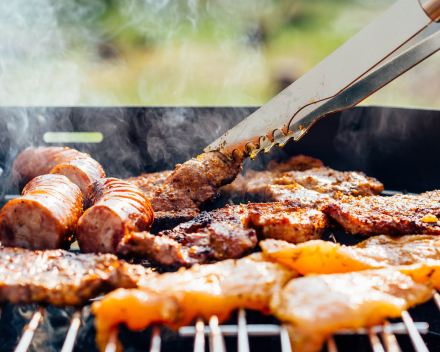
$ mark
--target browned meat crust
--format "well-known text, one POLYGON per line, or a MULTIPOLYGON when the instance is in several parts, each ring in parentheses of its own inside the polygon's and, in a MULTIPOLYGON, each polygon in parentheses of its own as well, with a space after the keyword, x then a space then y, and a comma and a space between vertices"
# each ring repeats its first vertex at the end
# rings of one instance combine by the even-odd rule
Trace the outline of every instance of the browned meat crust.
POLYGON ((147 275, 153 274, 150 270, 136 265, 130 265, 112 255, 76 254, 61 250, 32 251, 18 248, 0 248, 0 302, 8 301, 14 304, 28 304, 32 303, 45 304, 52 304, 58 306, 68 305, 75 306, 85 304, 89 299, 121 287, 126 288, 137 288, 137 283, 147 275))
POLYGON ((418 195, 397 195, 390 197, 385 197, 375 196, 362 198, 349 196, 341 196, 339 200, 333 201, 324 207, 323 211, 333 219, 349 233, 353 234, 372 235, 386 234, 393 235, 414 234, 412 233, 440 235, 440 223, 438 219, 440 216, 440 191, 433 191, 418 195))
POLYGON ((77 232, 78 242, 82 251, 86 253, 116 253, 116 248, 121 239, 126 235, 131 232, 145 231, 150 229, 154 219, 154 214, 149 201, 141 190, 133 184, 113 178, 99 180, 90 185, 91 189, 86 203, 86 207, 90 207, 79 220, 77 232))
POLYGON ((160 213, 158 220, 159 224, 155 227, 160 229, 169 224, 176 224, 176 222, 188 220, 195 216, 198 212, 200 207, 216 198, 218 194, 218 188, 233 181, 241 169, 241 162, 232 161, 228 158, 219 152, 212 152, 202 154, 180 165, 176 165, 175 171, 167 171, 150 174, 143 174, 138 177, 133 177, 125 180, 138 186, 150 200, 152 207, 155 212, 160 213))
POLYGON ((73 239, 78 220, 83 211, 83 197, 79 188, 64 176, 58 175, 44 175, 35 178, 26 185, 20 198, 9 201, 3 208, 0 214, 0 238, 4 246, 20 247, 34 249, 45 249, 68 248, 73 239))
POLYGON ((328 219, 322 212, 312 209, 302 209, 297 207, 295 203, 286 201, 279 203, 251 204, 235 206, 229 206, 210 212, 203 212, 192 220, 181 224, 173 229, 160 232, 158 237, 145 232, 141 233, 135 233, 125 236, 118 247, 118 253, 125 255, 131 255, 143 258, 160 265, 180 267, 184 266, 188 267, 196 263, 206 263, 219 260, 239 258, 251 251, 257 245, 257 235, 261 238, 280 238, 293 243, 298 243, 312 239, 320 238, 328 224, 328 219))
POLYGON ((311 168, 307 166, 319 165, 320 161, 312 159, 316 162, 301 163, 301 160, 308 157, 300 156, 297 160, 292 158, 283 164, 274 163, 269 171, 248 171, 244 176, 240 176, 230 185, 222 188, 223 195, 233 196, 234 192, 242 198, 258 202, 264 201, 271 202, 290 200, 295 201, 305 207, 319 208, 333 198, 336 193, 365 196, 376 195, 383 191, 383 185, 379 181, 360 172, 339 172, 324 166, 311 168), (293 170, 287 171, 290 166, 293 170))
POLYGON ((273 160, 269 162, 267 169, 272 172, 302 171, 307 170, 314 168, 318 168, 324 166, 323 162, 321 160, 313 158, 308 156, 302 155, 297 155, 285 160, 279 162, 278 160, 273 160))
POLYGON ((78 186, 86 198, 87 187, 89 184, 101 178, 105 177, 105 173, 99 163, 88 155, 73 149, 60 147, 31 147, 26 149, 18 155, 13 165, 13 179, 16 186, 21 189, 30 181, 34 178, 41 175, 52 173, 66 176, 69 180, 78 186))

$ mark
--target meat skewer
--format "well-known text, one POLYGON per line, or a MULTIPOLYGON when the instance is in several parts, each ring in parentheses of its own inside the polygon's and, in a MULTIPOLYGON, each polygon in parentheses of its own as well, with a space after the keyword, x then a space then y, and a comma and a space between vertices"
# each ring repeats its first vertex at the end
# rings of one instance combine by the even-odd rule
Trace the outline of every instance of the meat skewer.
POLYGON ((139 281, 148 275, 155 275, 151 270, 138 265, 131 265, 110 254, 101 255, 89 254, 76 254, 62 250, 33 251, 19 248, 0 248, 0 265, 2 269, 0 273, 0 302, 10 302, 14 304, 52 304, 58 306, 77 306, 85 304, 90 299, 117 288, 136 288, 139 281))
POLYGON ((87 188, 89 184, 106 176, 100 164, 88 155, 73 149, 60 147, 29 147, 19 154, 13 164, 13 179, 16 186, 21 189, 35 177, 50 173, 62 175, 66 176, 68 179, 79 187, 86 198, 87 194, 87 188))
POLYGON ((86 253, 111 253, 116 254, 116 248, 123 237, 131 232, 136 232, 145 231, 150 229, 154 219, 154 214, 149 201, 141 190, 134 185, 118 179, 110 178, 97 180, 91 185, 86 204, 87 209, 78 222, 77 235, 78 243, 82 251, 86 253))
POLYGON ((83 211, 83 197, 79 188, 64 176, 50 174, 37 177, 27 184, 22 193, 21 197, 10 201, 4 206, 0 214, 0 238, 3 246, 20 247, 34 249, 45 249, 68 248, 73 240, 78 220, 83 211))

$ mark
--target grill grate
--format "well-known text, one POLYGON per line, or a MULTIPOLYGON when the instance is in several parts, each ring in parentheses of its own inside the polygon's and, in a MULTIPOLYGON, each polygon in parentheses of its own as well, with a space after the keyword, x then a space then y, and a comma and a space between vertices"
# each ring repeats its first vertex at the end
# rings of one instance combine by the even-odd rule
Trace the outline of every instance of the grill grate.
MULTIPOLYGON (((240 308, 236 325, 219 325, 217 316, 211 316, 207 327, 201 317, 197 319, 195 326, 187 326, 179 329, 179 336, 184 337, 194 337, 194 352, 204 352, 206 336, 209 340, 209 352, 226 352, 224 336, 237 336, 237 352, 250 352, 249 341, 249 336, 271 337, 276 336, 280 337, 281 352, 292 352, 288 332, 284 325, 268 324, 247 324, 245 310, 240 308)), ((428 324, 424 322, 415 323, 408 312, 404 311, 401 316, 403 323, 391 323, 387 322, 381 326, 377 326, 367 329, 363 328, 354 330, 341 330, 334 335, 364 335, 368 337, 373 352, 401 352, 400 348, 395 335, 408 335, 416 352, 429 352, 420 334, 428 334, 428 324)), ((35 332, 44 316, 44 308, 39 307, 34 313, 29 323, 25 327, 21 338, 14 352, 27 352, 35 332)), ((77 336, 80 328, 82 311, 77 311, 73 315, 61 352, 73 352, 77 336)), ((149 352, 161 352, 161 326, 157 323, 153 327, 149 352)), ((118 328, 111 333, 105 352, 116 352, 117 345, 118 328)), ((338 348, 335 340, 332 336, 327 342, 327 352, 338 352, 338 348)), ((434 292, 433 300, 440 311, 440 293, 434 292)), ((392 191, 384 191, 382 195, 393 195, 399 193, 392 191)), ((336 235, 329 236, 333 241, 337 242, 336 235)))

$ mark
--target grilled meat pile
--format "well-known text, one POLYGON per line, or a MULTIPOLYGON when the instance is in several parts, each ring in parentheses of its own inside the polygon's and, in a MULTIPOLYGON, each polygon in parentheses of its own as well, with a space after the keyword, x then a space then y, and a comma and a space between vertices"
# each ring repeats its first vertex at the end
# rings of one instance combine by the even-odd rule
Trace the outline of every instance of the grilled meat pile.
POLYGON ((32 303, 51 304, 58 306, 68 305, 75 306, 84 304, 90 299, 118 288, 134 288, 138 286, 138 282, 147 275, 156 275, 150 270, 137 265, 130 265, 113 255, 77 254, 62 250, 33 251, 19 248, 9 248, 1 247, 0 252, 0 302, 10 302, 16 304, 28 304, 32 303))

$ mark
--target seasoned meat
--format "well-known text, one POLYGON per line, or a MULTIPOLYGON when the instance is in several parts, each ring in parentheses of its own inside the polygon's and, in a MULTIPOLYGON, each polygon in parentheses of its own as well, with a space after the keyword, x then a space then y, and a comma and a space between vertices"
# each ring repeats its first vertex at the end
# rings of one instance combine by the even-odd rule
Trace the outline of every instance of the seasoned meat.
POLYGON ((290 324, 289 329, 292 346, 292 350, 305 352, 320 351, 325 340, 340 329, 353 329, 378 325, 384 323, 385 319, 399 317, 403 311, 413 306, 424 302, 431 298, 433 288, 428 285, 414 282, 409 276, 392 269, 377 270, 338 274, 312 276, 291 280, 279 293, 274 295, 270 304, 272 313, 282 321, 290 324))
POLYGON ((21 189, 30 181, 34 178, 41 175, 52 173, 66 176, 72 182, 78 186, 86 197, 89 184, 101 178, 105 178, 105 173, 99 163, 86 154, 70 148, 54 147, 31 147, 26 149, 18 155, 13 165, 13 179, 16 186, 21 189))
POLYGON ((324 165, 322 161, 308 156, 302 155, 298 155, 289 158, 289 159, 281 161, 275 160, 270 161, 268 165, 267 169, 272 172, 278 172, 283 173, 281 172, 296 171, 303 171, 315 168, 323 167, 324 165))
POLYGON ((206 227, 197 230, 196 232, 187 234, 183 233, 172 237, 165 235, 161 235, 156 236, 147 232, 135 233, 131 233, 123 238, 117 249, 119 254, 133 256, 147 259, 152 263, 168 267, 189 267, 196 263, 203 264, 215 261, 240 258, 247 254, 256 246, 258 242, 256 234, 253 229, 239 229, 230 224, 224 223, 214 223, 206 227))
POLYGON ((144 192, 149 199, 154 211, 160 213, 159 222, 166 225, 169 222, 175 223, 180 220, 189 220, 191 216, 195 216, 198 212, 199 207, 216 198, 218 192, 218 188, 233 181, 241 169, 241 162, 232 161, 221 153, 217 152, 208 152, 200 155, 180 165, 176 165, 176 170, 143 175, 127 179, 127 181, 136 185, 144 192))
POLYGON ((286 265, 303 275, 312 274, 325 274, 340 273, 393 266, 426 263, 428 259, 440 260, 440 238, 432 235, 408 235, 400 237, 392 237, 381 235, 364 241, 354 246, 346 246, 329 242, 318 240, 296 245, 283 241, 267 240, 259 242, 264 254, 270 260, 286 265))
POLYGON ((378 181, 359 172, 344 172, 336 171, 327 167, 319 166, 319 162, 302 164, 298 160, 296 164, 290 159, 284 164, 273 164, 268 171, 256 171, 250 170, 243 176, 238 177, 232 184, 223 189, 224 194, 231 196, 235 192, 242 198, 254 201, 266 201, 270 202, 288 200, 297 201, 301 206, 319 208, 327 203, 337 193, 341 194, 367 196, 378 194, 383 191, 383 185, 378 181), (307 166, 315 165, 318 167, 308 168, 307 166))
POLYGON ((349 196, 341 196, 339 200, 333 201, 323 207, 323 211, 344 228, 345 231, 352 234, 359 234, 367 236, 383 234, 392 235, 414 234, 412 233, 440 235, 440 191, 433 191, 418 195, 397 195, 390 197, 384 197, 376 196, 361 198, 349 196))
POLYGON ((133 231, 144 231, 150 229, 154 219, 154 214, 149 201, 141 190, 133 184, 114 178, 96 180, 91 186, 86 203, 89 208, 79 220, 77 232, 78 243, 82 251, 86 253, 111 253, 115 254, 118 244, 124 236, 133 231))
POLYGON ((75 306, 84 304, 90 299, 95 297, 102 293, 109 292, 117 288, 137 288, 137 283, 147 275, 154 275, 150 270, 136 265, 130 265, 112 255, 76 254, 62 250, 33 251, 19 248, 1 248, 0 250, 0 302, 8 301, 14 304, 50 304, 58 306, 68 305, 75 306))
POLYGON ((312 209, 302 209, 286 201, 282 203, 251 204, 236 206, 229 206, 209 212, 204 212, 188 222, 181 224, 173 229, 160 232, 158 237, 146 232, 126 235, 118 246, 117 253, 143 258, 160 265, 178 267, 182 266, 189 267, 196 263, 202 264, 227 259, 239 258, 250 252, 257 244, 257 235, 261 238, 281 238, 293 243, 298 243, 321 237, 328 224, 328 219, 322 212, 312 209))
POLYGON ((174 328, 191 323, 195 318, 200 316, 207 320, 213 315, 217 316, 220 321, 227 319, 233 310, 240 308, 252 309, 267 312, 270 298, 274 292, 279 291, 290 278, 297 277, 295 273, 276 263, 265 262, 259 254, 254 254, 238 260, 229 260, 209 265, 197 265, 189 269, 181 269, 175 273, 168 273, 145 279, 139 284, 140 290, 117 290, 104 297, 101 301, 93 303, 92 310, 95 316, 95 325, 97 332, 97 345, 103 351, 111 331, 121 323, 125 323, 129 329, 136 330, 144 329, 153 323, 162 323, 174 328))
POLYGON ((37 177, 27 184, 22 193, 21 197, 10 201, 4 206, 0 214, 0 238, 3 246, 20 247, 34 249, 45 249, 68 248, 73 239, 78 220, 83 211, 83 197, 79 188, 64 176, 50 174, 37 177))

